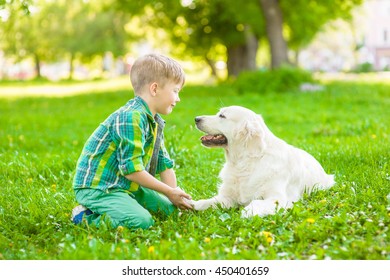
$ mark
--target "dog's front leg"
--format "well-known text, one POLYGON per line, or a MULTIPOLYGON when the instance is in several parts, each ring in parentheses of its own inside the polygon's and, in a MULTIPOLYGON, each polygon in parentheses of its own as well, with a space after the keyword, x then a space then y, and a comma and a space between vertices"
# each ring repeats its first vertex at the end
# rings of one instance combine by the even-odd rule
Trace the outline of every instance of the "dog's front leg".
POLYGON ((242 218, 246 218, 257 215, 261 217, 263 217, 267 215, 271 215, 275 214, 277 210, 282 208, 285 209, 291 208, 293 204, 289 201, 279 199, 275 199, 269 198, 271 199, 259 200, 254 200, 242 210, 242 218))
POLYGON ((193 206, 195 210, 201 210, 199 211, 205 210, 211 207, 216 208, 218 204, 219 205, 224 208, 231 208, 234 204, 234 202, 230 199, 224 196, 218 195, 214 197, 209 199, 195 201, 191 201, 191 203, 193 206))
POLYGON ((246 218, 257 215, 261 217, 268 215, 270 215, 275 214, 275 213, 277 209, 277 204, 275 200, 253 200, 252 202, 243 209, 241 214, 243 218, 246 218))

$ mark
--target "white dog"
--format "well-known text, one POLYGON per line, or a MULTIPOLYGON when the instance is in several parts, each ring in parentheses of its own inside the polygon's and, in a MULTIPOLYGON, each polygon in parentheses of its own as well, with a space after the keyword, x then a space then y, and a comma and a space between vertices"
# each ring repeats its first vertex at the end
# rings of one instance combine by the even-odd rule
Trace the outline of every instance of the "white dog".
POLYGON ((197 128, 208 134, 201 137, 202 145, 209 147, 220 147, 225 148, 226 162, 220 173, 220 177, 222 181, 217 195, 213 198, 191 202, 195 210, 204 210, 210 207, 214 207, 218 204, 225 208, 236 206, 245 206, 242 212, 242 217, 249 217, 255 215, 263 216, 274 213, 278 208, 289 208, 299 199, 305 191, 310 192, 314 189, 329 189, 334 183, 334 176, 326 174, 322 167, 315 158, 303 150, 293 147, 277 137, 267 128, 261 116, 256 114, 250 110, 239 106, 232 106, 221 109, 216 116, 200 116, 195 119, 197 128))

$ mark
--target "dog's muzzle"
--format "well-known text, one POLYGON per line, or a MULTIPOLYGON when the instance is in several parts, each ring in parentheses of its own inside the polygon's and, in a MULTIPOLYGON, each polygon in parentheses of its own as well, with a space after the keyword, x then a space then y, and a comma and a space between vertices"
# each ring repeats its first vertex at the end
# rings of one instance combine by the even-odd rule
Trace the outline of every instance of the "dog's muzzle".
MULTIPOLYGON (((221 147, 226 146, 228 142, 226 137, 222 134, 216 134, 214 135, 210 134, 206 134, 208 135, 203 135, 200 139, 203 145, 209 147, 221 147)), ((195 123, 198 129, 204 132, 206 132, 201 128, 202 117, 196 117, 195 119, 195 123)))

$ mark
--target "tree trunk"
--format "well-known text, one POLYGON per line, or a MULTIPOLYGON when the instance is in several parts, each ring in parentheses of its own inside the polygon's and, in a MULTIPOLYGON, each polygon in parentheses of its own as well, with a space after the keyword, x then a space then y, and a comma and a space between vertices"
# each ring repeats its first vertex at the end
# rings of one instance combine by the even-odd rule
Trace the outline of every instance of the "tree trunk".
POLYGON ((298 67, 299 65, 299 61, 300 49, 298 49, 294 51, 294 61, 291 62, 290 60, 290 62, 293 66, 298 67))
POLYGON ((251 71, 256 70, 256 56, 258 48, 258 40, 249 30, 245 30, 245 38, 246 42, 244 44, 232 46, 227 46, 227 62, 228 76, 231 77, 231 76, 235 77, 239 75, 243 71, 251 71))
POLYGON ((284 64, 289 64, 288 55, 288 51, 286 42, 283 36, 283 19, 281 10, 279 4, 279 0, 259 0, 260 5, 265 19, 266 31, 271 51, 271 65, 272 69, 278 68, 284 64))
POLYGON ((218 75, 217 70, 215 65, 215 61, 214 61, 207 57, 207 55, 205 55, 205 60, 206 62, 209 66, 211 71, 211 75, 216 78, 218 79, 218 75))
POLYGON ((69 61, 69 75, 68 79, 71 80, 73 79, 74 67, 74 55, 75 54, 71 53, 69 61))
POLYGON ((41 78, 41 72, 40 63, 40 59, 38 55, 36 54, 34 54, 35 69, 36 73, 36 78, 39 79, 41 78))

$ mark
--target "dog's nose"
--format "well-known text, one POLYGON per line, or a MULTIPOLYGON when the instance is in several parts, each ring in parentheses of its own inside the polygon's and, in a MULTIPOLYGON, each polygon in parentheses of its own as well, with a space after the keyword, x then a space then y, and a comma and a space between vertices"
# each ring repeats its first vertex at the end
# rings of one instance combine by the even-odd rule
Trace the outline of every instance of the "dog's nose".
POLYGON ((201 121, 201 117, 196 117, 195 119, 195 123, 199 123, 201 121))

